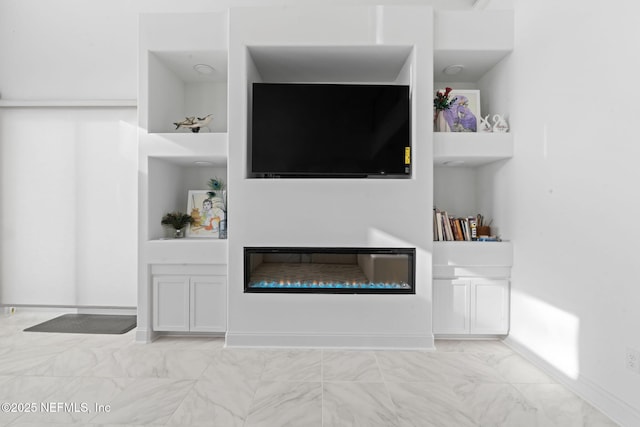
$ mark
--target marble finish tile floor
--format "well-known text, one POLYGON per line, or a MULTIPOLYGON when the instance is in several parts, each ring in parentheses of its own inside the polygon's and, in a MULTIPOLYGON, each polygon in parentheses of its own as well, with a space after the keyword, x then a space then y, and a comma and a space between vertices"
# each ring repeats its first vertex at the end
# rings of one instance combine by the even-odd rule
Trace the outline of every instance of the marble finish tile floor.
POLYGON ((22 332, 25 328, 54 317, 59 313, 21 312, 13 315, 0 315, 0 403, 4 403, 0 416, 0 426, 208 426, 231 427, 451 427, 508 426, 606 427, 617 425, 600 412, 543 373, 499 341, 437 341, 437 351, 382 351, 319 349, 226 349, 219 338, 164 337, 150 344, 135 344, 134 330, 122 335, 89 335, 22 332))

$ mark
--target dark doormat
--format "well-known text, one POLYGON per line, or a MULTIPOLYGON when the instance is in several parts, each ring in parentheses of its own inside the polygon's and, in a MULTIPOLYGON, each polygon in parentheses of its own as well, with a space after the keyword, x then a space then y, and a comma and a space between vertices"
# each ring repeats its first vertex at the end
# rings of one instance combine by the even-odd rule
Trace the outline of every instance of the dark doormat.
POLYGON ((23 331, 34 332, 73 333, 90 334, 124 334, 137 326, 137 316, 133 315, 106 315, 84 314, 66 314, 26 329, 23 331))

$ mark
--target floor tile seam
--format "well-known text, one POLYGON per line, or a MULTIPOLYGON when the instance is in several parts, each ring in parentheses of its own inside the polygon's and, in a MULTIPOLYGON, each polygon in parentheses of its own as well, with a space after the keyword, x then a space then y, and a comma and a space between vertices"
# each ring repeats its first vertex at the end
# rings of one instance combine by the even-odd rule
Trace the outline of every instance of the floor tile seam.
POLYGON ((73 378, 73 381, 61 387, 54 388, 49 394, 41 398, 41 402, 46 402, 55 401, 51 398, 63 388, 67 388, 73 386, 81 381, 81 377, 76 377, 54 376, 36 376, 42 378, 57 378, 55 379, 64 378, 73 378))
POLYGON ((122 350, 127 348, 134 347, 130 344, 118 345, 107 344, 103 345, 92 343, 78 343, 72 347, 83 350, 92 350, 96 351, 105 350, 122 350))
POLYGON ((325 390, 324 381, 324 368, 325 362, 324 364, 325 349, 321 349, 321 362, 320 367, 321 371, 320 380, 321 378, 320 387, 320 412, 321 426, 324 426, 325 403, 324 388, 325 390))
POLYGON ((30 353, 34 351, 43 348, 50 350, 48 354, 59 354, 69 350, 71 347, 68 345, 56 344, 54 345, 48 344, 32 345, 32 342, 23 346, 12 346, 11 351, 5 354, 10 355, 16 351, 23 350, 29 351, 30 353))
MULTIPOLYGON (((162 375, 156 375, 150 374, 152 375, 138 375, 126 377, 125 378, 138 380, 149 379, 168 380, 183 381, 199 381, 199 378, 194 377, 190 376, 162 375)), ((108 376, 103 377, 104 378, 113 378, 108 376)))
POLYGON ((511 384, 506 381, 491 381, 479 380, 474 378, 470 378, 462 376, 446 376, 440 380, 434 378, 430 379, 423 379, 421 378, 413 380, 401 379, 385 379, 384 383, 395 384, 401 383, 414 384, 452 384, 464 382, 474 384, 511 384))
POLYGON ((476 383, 503 384, 511 382, 506 375, 502 374, 498 368, 490 363, 487 362, 486 359, 480 356, 481 354, 486 355, 494 355, 494 353, 474 353, 468 352, 466 353, 462 352, 460 353, 472 357, 472 361, 473 360, 483 367, 491 371, 495 377, 495 380, 490 381, 486 380, 477 380, 474 378, 467 378, 465 373, 463 376, 468 381, 476 383), (496 381, 499 379, 501 381, 496 381))
POLYGON ((508 385, 527 405, 535 409, 537 414, 544 414, 544 407, 541 407, 534 402, 527 398, 524 393, 520 391, 516 385, 512 383, 508 383, 508 385))
POLYGON ((371 384, 380 385, 380 384, 384 385, 387 384, 383 381, 370 381, 372 380, 366 381, 347 381, 337 380, 338 381, 331 380, 326 380, 321 382, 323 384, 371 384))
MULTIPOLYGON (((320 389, 320 405, 321 417, 324 408, 323 405, 323 386, 321 381, 306 382, 302 381, 281 381, 284 382, 292 382, 296 384, 316 384, 320 389)), ((247 409, 247 412, 243 422, 243 426, 246 426, 247 421, 250 417, 251 413, 251 409, 254 408, 254 404, 256 401, 256 395, 260 387, 260 382, 258 382, 253 394, 251 401, 247 409)), ((279 381, 265 381, 263 382, 272 383, 279 381)))
POLYGON ((246 410, 246 413, 244 417, 242 425, 244 427, 247 425, 247 421, 251 412, 252 407, 253 408, 257 393, 260 387, 260 383, 264 380, 261 379, 262 375, 263 371, 264 373, 265 363, 264 358, 262 358, 263 363, 262 370, 260 377, 256 381, 255 379, 256 382, 249 404, 246 410))
POLYGON ((322 424, 320 425, 324 426, 325 404, 325 395, 324 397, 325 384, 379 384, 383 385, 386 395, 392 408, 396 423, 399 423, 400 418, 398 414, 398 409, 394 402, 386 385, 383 381, 363 381, 359 382, 349 381, 322 381, 321 386, 321 394, 322 424))
MULTIPOLYGON (((248 400, 249 402, 245 409, 243 414, 241 414, 242 420, 242 425, 244 425, 249 415, 249 411, 254 400, 260 384, 260 380, 249 380, 253 383, 251 395, 248 400)), ((197 393, 196 387, 200 384, 204 383, 220 385, 224 383, 224 381, 202 379, 198 379, 193 383, 193 387, 185 396, 182 402, 176 407, 176 412, 193 390, 197 393)), ((215 405, 218 405, 218 400, 207 398, 207 401, 215 405)), ((166 425, 174 425, 169 423, 169 422, 175 413, 175 411, 169 418, 166 425)))
MULTIPOLYGON (((172 380, 172 382, 180 382, 187 381, 192 383, 188 385, 189 389, 184 395, 184 396, 180 403, 176 407, 176 411, 184 400, 195 386, 197 382, 196 380, 188 379, 181 379, 159 378, 126 378, 132 380, 116 393, 111 397, 112 401, 118 400, 116 399, 123 394, 128 392, 129 389, 138 385, 137 382, 143 380, 155 379, 158 380, 172 380)), ((155 423, 151 425, 166 425, 171 417, 175 412, 175 411, 167 418, 167 422, 161 424, 155 423)), ((163 385, 164 388, 167 385, 163 385)), ((129 423, 125 423, 128 425, 129 423)))
MULTIPOLYGON (((471 377, 471 378, 464 376, 463 375, 462 379, 471 383, 478 384, 510 384, 512 383, 503 378, 493 380, 480 379, 471 377)), ((459 380, 461 378, 455 378, 447 377, 445 382, 449 382, 452 380, 458 379, 459 380)))
POLYGON ((385 375, 384 371, 381 367, 379 359, 379 355, 378 352, 373 352, 373 355, 376 362, 376 366, 381 377, 382 383, 386 392, 388 398, 393 409, 396 421, 399 425, 400 419, 399 412, 400 414, 400 409, 395 402, 391 394, 389 387, 389 382, 385 375))
POLYGON ((386 377, 383 369, 382 369, 380 364, 378 352, 373 352, 373 356, 376 363, 376 366, 383 382, 385 383, 385 388, 386 386, 386 382, 387 378, 386 377))
POLYGON ((561 384, 553 382, 526 382, 516 381, 512 381, 507 384, 509 384, 517 388, 519 386, 527 386, 546 385, 558 385, 562 386, 561 384))
MULTIPOLYGON (((66 375, 46 373, 46 374, 22 373, 14 374, 0 373, 0 376, 5 376, 25 378, 72 378, 76 379, 81 378, 95 377, 92 375, 85 375, 83 370, 83 373, 75 375, 66 375)), ((94 376, 97 378, 116 378, 110 376, 104 377, 94 376)))
POLYGON ((257 379, 258 382, 263 381, 263 379, 265 372, 267 364, 267 360, 265 355, 264 354, 260 354, 260 361, 261 365, 260 374, 257 379))
POLYGON ((198 380, 200 380, 207 371, 215 362, 216 361, 214 357, 213 359, 208 362, 203 368, 195 379, 198 380))
POLYGON ((182 405, 185 401, 186 399, 196 387, 197 381, 193 381, 189 389, 184 395, 180 402, 175 408, 173 412, 167 417, 167 421, 162 425, 170 425, 169 422, 170 422, 172 418, 182 405))
MULTIPOLYGON (((482 424, 480 420, 481 417, 476 417, 474 414, 465 403, 463 396, 456 391, 454 385, 452 385, 448 382, 422 382, 418 383, 414 382, 406 382, 402 383, 395 383, 398 384, 420 384, 441 385, 445 384, 450 386, 449 390, 451 393, 450 397, 454 398, 452 410, 454 410, 465 417, 472 422, 475 426, 480 427, 486 427, 486 424, 482 424)), ((466 380, 465 383, 470 384, 474 384, 466 380)))
POLYGON ((142 377, 120 376, 109 376, 89 375, 83 375, 85 376, 72 377, 82 379, 105 380, 124 381, 129 381, 139 379, 147 379, 151 378, 162 379, 172 379, 174 378, 151 377, 142 377))
POLYGON ((515 382, 509 379, 507 374, 504 374, 497 369, 498 368, 493 368, 497 373, 498 377, 503 381, 484 381, 484 383, 492 383, 511 384, 518 383, 517 381, 515 382))
POLYGON ((512 383, 511 385, 517 390, 520 395, 524 397, 525 401, 531 406, 535 408, 542 414, 546 414, 544 402, 540 402, 540 405, 528 398, 518 387, 518 385, 524 386, 531 385, 557 385, 570 394, 572 399, 576 399, 581 405, 586 405, 594 410, 606 418, 611 420, 608 416, 601 411, 583 398, 567 388, 563 385, 559 383, 512 383))
POLYGON ((321 348, 320 351, 320 377, 321 383, 324 378, 325 358, 325 349, 321 348))
POLYGON ((261 378, 257 381, 261 382, 278 383, 322 383, 322 379, 321 378, 313 379, 295 379, 288 378, 288 379, 266 378, 261 378))

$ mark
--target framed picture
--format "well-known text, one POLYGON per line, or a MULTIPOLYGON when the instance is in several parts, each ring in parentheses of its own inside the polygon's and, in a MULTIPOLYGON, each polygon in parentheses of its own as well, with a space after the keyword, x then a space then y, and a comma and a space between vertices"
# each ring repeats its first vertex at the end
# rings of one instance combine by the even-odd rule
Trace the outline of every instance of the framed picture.
POLYGON ((208 190, 189 190, 188 195, 187 212, 193 217, 194 221, 187 230, 187 237, 220 238, 221 223, 224 230, 226 223, 225 191, 220 191, 216 196, 211 197, 208 190))
POLYGON ((477 132, 481 117, 480 112, 480 90, 467 90, 463 89, 457 90, 455 89, 450 92, 450 98, 455 99, 451 104, 450 108, 443 111, 444 118, 451 132, 477 132))

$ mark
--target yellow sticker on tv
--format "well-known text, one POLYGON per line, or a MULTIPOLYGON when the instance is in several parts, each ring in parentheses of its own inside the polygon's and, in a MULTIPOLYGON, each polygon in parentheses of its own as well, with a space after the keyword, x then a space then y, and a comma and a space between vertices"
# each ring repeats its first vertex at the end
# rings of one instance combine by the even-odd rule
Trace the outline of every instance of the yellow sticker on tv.
POLYGON ((407 165, 411 164, 411 148, 409 147, 405 147, 405 159, 404 163, 407 165))

